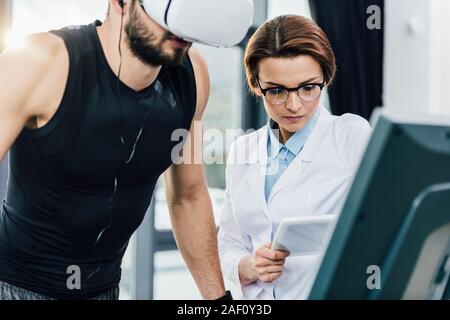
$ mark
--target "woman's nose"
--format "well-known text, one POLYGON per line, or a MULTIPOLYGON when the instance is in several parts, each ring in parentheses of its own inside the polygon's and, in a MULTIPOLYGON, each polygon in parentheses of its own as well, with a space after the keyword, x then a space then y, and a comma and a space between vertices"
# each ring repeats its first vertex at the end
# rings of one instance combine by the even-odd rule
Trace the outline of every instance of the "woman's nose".
POLYGON ((298 92, 290 92, 288 98, 286 102, 286 105, 287 109, 293 112, 297 112, 302 106, 302 102, 300 98, 297 93, 298 92))

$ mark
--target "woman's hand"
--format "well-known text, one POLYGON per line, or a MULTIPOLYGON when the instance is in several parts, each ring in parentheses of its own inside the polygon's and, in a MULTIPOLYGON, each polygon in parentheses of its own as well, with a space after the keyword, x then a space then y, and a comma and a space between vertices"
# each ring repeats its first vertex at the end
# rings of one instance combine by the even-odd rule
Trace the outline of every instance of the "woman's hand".
POLYGON ((271 250, 271 244, 269 243, 257 249, 254 255, 242 258, 239 264, 239 276, 242 285, 247 285, 255 281, 259 280, 265 283, 271 283, 277 279, 282 275, 284 268, 285 260, 289 255, 289 253, 284 251, 275 251, 271 250))

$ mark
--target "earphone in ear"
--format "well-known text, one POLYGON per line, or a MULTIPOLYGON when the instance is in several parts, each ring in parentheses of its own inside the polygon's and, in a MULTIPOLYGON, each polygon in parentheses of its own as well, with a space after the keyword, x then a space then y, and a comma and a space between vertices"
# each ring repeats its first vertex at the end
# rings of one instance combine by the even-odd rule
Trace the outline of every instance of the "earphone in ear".
POLYGON ((125 5, 125 1, 123 0, 119 0, 119 4, 122 9, 125 5))

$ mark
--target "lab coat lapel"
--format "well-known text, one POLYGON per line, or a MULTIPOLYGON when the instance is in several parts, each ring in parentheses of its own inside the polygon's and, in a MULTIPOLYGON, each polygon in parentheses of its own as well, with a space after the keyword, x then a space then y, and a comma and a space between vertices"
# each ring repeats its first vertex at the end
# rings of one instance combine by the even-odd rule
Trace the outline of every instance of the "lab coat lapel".
POLYGON ((269 204, 276 195, 290 184, 295 182, 301 177, 313 160, 321 144, 324 135, 329 127, 331 115, 325 108, 321 107, 321 113, 314 129, 305 144, 302 150, 286 169, 275 184, 269 196, 268 202, 269 204))
POLYGON ((266 216, 271 220, 265 197, 265 179, 266 175, 268 158, 267 151, 267 145, 268 133, 267 129, 263 129, 257 136, 257 141, 253 141, 249 144, 250 148, 249 153, 249 157, 247 160, 248 169, 244 177, 246 184, 252 192, 258 204, 266 216))
POLYGON ((274 185, 269 195, 268 202, 269 203, 272 201, 273 197, 286 187, 295 179, 302 175, 302 161, 298 155, 286 169, 275 184, 274 185))

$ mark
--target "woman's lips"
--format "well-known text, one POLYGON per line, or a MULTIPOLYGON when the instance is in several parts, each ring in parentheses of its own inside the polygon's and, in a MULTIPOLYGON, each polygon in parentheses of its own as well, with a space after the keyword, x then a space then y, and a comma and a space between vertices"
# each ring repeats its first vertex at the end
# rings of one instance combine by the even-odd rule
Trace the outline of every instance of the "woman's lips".
POLYGON ((305 116, 296 116, 294 117, 284 117, 286 120, 292 123, 297 123, 301 121, 305 116))

